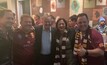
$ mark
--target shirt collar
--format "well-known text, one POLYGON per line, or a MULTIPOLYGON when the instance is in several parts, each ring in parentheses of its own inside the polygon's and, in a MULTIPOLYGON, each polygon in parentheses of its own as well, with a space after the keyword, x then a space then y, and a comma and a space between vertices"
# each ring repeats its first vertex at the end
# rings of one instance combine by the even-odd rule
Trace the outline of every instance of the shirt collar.
MULTIPOLYGON (((43 31, 46 31, 44 27, 43 25, 43 31)), ((48 31, 52 32, 51 31, 51 26, 48 31)))

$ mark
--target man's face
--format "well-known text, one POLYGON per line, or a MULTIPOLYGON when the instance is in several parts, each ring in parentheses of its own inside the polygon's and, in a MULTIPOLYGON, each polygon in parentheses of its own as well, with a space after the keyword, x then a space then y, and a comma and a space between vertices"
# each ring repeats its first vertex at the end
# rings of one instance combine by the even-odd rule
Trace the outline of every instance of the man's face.
POLYGON ((21 25, 24 30, 28 30, 28 31, 32 30, 32 19, 29 17, 24 17, 21 22, 21 25))
POLYGON ((82 17, 78 17, 77 22, 77 23, 79 30, 85 32, 87 30, 89 22, 87 18, 84 16, 80 16, 82 17))
POLYGON ((6 12, 2 18, 3 25, 8 28, 11 28, 14 22, 14 17, 12 12, 6 12))
POLYGON ((49 17, 45 19, 43 23, 43 24, 45 28, 45 29, 49 29, 51 27, 52 23, 51 24, 52 20, 51 22, 51 17, 49 17))

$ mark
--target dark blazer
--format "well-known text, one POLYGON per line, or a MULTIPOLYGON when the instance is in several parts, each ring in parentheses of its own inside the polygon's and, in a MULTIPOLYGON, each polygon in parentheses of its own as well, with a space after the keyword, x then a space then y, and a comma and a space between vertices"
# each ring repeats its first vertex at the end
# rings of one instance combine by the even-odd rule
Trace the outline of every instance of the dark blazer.
MULTIPOLYGON (((34 61, 36 65, 36 62, 38 62, 41 54, 40 51, 41 53, 42 43, 42 34, 43 26, 37 26, 39 27, 35 27, 35 34, 36 32, 35 37, 35 61, 34 61)), ((50 39, 52 39, 51 44, 51 54, 50 54, 52 58, 51 59, 52 61, 53 57, 55 46, 53 41, 54 37, 54 30, 56 29, 52 28, 51 31, 52 38, 50 39)))

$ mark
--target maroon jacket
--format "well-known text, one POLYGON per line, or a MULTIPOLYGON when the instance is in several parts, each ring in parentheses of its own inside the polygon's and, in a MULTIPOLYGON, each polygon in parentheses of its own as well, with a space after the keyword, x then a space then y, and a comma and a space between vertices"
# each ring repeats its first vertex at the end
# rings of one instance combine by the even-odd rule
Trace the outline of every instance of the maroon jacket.
POLYGON ((34 56, 33 58, 34 54, 34 45, 35 39, 35 35, 34 31, 27 33, 24 32, 24 31, 20 29, 16 31, 14 35, 14 39, 13 48, 13 61, 15 64, 24 65, 32 65, 33 64, 33 60, 34 56))

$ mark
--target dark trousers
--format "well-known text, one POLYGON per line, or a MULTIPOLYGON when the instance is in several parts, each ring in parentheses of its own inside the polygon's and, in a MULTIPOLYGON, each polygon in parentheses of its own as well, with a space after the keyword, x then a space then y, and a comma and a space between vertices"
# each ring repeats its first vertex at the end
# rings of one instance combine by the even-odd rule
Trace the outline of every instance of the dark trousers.
POLYGON ((38 61, 35 65, 52 65, 52 63, 51 56, 49 55, 40 55, 40 58, 39 56, 38 61))

